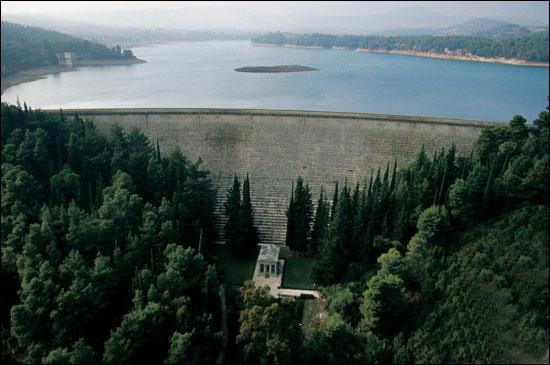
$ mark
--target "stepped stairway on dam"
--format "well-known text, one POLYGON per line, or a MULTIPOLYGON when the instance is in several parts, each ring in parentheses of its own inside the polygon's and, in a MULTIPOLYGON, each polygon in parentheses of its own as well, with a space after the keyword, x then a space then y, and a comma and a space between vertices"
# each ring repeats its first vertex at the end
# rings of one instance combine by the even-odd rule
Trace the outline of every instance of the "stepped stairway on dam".
POLYGON ((177 146, 192 161, 203 159, 203 167, 211 172, 210 177, 218 191, 215 211, 220 237, 223 238, 223 227, 226 220, 223 206, 235 173, 243 180, 248 172, 250 179, 252 205, 261 243, 284 244, 286 231, 286 211, 290 200, 292 185, 300 175, 309 183, 314 203, 318 200, 321 185, 331 199, 335 181, 342 186, 346 178, 350 186, 369 178, 372 170, 385 169, 388 161, 392 167, 395 160, 399 167, 411 163, 424 144, 427 154, 455 145, 459 154, 469 154, 475 140, 483 128, 503 125, 497 122, 473 121, 426 117, 354 113, 250 109, 82 109, 63 111, 69 115, 74 113, 93 122, 100 132, 108 133, 113 124, 120 124, 127 132, 138 126, 153 142, 158 139, 162 153, 167 153, 177 146))

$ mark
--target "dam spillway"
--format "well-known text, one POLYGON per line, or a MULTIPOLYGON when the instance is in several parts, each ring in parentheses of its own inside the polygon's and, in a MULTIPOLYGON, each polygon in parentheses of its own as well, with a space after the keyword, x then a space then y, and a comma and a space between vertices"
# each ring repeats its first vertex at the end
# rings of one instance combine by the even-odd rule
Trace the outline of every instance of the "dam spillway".
POLYGON ((321 186, 331 195, 336 180, 342 185, 346 177, 350 185, 369 177, 372 169, 384 171, 387 163, 397 161, 398 166, 404 166, 413 161, 423 144, 428 155, 455 144, 459 154, 469 154, 477 137, 483 128, 497 126, 501 123, 427 117, 356 113, 252 109, 80 109, 63 111, 67 116, 76 113, 82 118, 91 120, 101 132, 108 133, 112 125, 119 124, 127 133, 136 126, 155 143, 158 138, 161 152, 166 154, 177 146, 192 161, 202 158, 204 168, 209 170, 214 186, 218 189, 216 211, 219 233, 222 238, 225 219, 223 205, 235 173, 242 179, 249 173, 254 217, 261 243, 284 244, 286 229, 286 210, 288 206, 293 182, 301 175, 310 186, 314 203, 318 198, 321 186))

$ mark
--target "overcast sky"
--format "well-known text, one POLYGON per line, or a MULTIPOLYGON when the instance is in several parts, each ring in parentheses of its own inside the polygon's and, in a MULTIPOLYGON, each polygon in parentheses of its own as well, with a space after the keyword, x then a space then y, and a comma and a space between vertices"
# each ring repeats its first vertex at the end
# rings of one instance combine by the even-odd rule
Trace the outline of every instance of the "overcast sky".
POLYGON ((34 16, 48 15, 49 17, 70 18, 76 21, 102 24, 167 28, 184 27, 203 27, 252 28, 264 25, 272 28, 280 23, 282 29, 290 19, 298 19, 307 26, 308 19, 327 17, 364 17, 404 13, 399 19, 403 27, 429 27, 461 20, 465 17, 481 17, 539 25, 548 25, 548 1, 505 1, 499 2, 485 1, 466 1, 462 2, 448 1, 418 1, 412 2, 384 1, 296 2, 196 1, 181 2, 153 1, 135 2, 124 2, 118 1, 104 2, 82 1, 78 2, 64 1, 43 2, 39 1, 20 2, 14 1, 1 1, 2 14, 16 14, 34 16), (411 13, 410 20, 402 9, 418 8, 417 12, 424 11, 424 19, 420 19, 420 15, 411 13), (423 24, 432 20, 434 24, 423 24), (447 22, 441 22, 444 17, 447 22))

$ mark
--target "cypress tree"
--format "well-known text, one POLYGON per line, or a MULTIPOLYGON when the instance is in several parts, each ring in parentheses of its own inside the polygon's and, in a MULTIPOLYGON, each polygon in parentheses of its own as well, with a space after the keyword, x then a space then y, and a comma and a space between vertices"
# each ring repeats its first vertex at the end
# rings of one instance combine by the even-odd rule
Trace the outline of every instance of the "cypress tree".
POLYGON ((384 185, 388 184, 389 187, 389 180, 388 182, 389 176, 389 162, 388 160, 387 165, 384 175, 383 180, 384 185))
POLYGON ((493 186, 494 172, 496 161, 493 161, 489 175, 486 184, 484 191, 483 198, 483 210, 482 214, 486 217, 490 216, 493 200, 493 186))
POLYGON ((446 184, 447 174, 448 168, 446 164, 445 166, 442 179, 441 182, 441 184, 437 192, 437 195, 435 204, 438 205, 442 204, 442 201, 444 197, 444 191, 446 184))
POLYGON ((320 250, 322 242, 326 236, 326 233, 329 220, 329 210, 328 203, 325 198, 323 188, 321 187, 320 197, 319 198, 313 226, 311 233, 311 238, 309 244, 309 251, 312 256, 316 256, 320 250))
MULTIPOLYGON (((378 222, 377 218, 379 214, 379 195, 381 187, 380 176, 380 169, 378 169, 376 177, 373 183, 369 185, 369 190, 367 198, 367 202, 368 222, 366 230, 365 239, 364 243, 366 252, 370 256, 372 250, 371 249, 373 241, 375 235, 378 231, 377 228, 381 222, 378 222)), ((375 257, 368 257, 369 260, 376 259, 375 257)), ((371 183, 372 181, 372 174, 371 176, 371 183)))
POLYGON ((158 137, 156 140, 156 157, 158 162, 161 163, 161 156, 159 142, 158 137))
POLYGON ((331 209, 330 216, 330 220, 333 221, 335 216, 335 213, 338 202, 338 196, 339 190, 338 185, 338 181, 336 181, 335 186, 331 209))
POLYGON ((357 212, 354 217, 353 238, 355 244, 360 246, 357 254, 360 255, 361 246, 364 236, 366 232, 366 227, 368 223, 366 219, 368 215, 367 208, 367 189, 366 178, 363 183, 363 187, 359 203, 357 212))
POLYGON ((352 201, 346 180, 336 209, 334 220, 332 222, 330 240, 332 241, 330 246, 334 248, 333 255, 337 256, 332 258, 332 262, 334 262, 336 266, 334 272, 334 277, 338 280, 342 279, 346 272, 346 264, 355 261, 353 257, 353 253, 351 249, 353 237, 353 230, 352 201))
POLYGON ((360 205, 359 190, 359 186, 360 188, 359 182, 357 182, 354 191, 352 198, 352 202, 351 213, 354 218, 356 216, 359 211, 360 205))
POLYGON ((298 178, 294 194, 294 231, 291 235, 295 241, 292 244, 292 250, 300 254, 305 255, 306 251, 307 251, 311 225, 313 208, 311 200, 311 195, 308 183, 304 186, 302 177, 298 177, 298 178))
POLYGON ((224 205, 227 217, 227 221, 225 225, 225 241, 231 251, 237 256, 241 256, 243 252, 243 248, 241 224, 242 208, 240 190, 240 183, 236 174, 235 174, 232 188, 228 191, 227 200, 224 205))
POLYGON ((289 206, 287 210, 287 224, 286 241, 285 239, 286 246, 292 249, 295 239, 294 235, 295 231, 294 225, 295 226, 294 192, 294 186, 292 182, 291 196, 289 206))
POLYGON ((395 160, 394 165, 391 181, 390 186, 390 192, 393 192, 395 188, 396 184, 396 178, 397 160, 395 160))
POLYGON ((199 239, 198 252, 205 258, 207 258, 207 254, 206 247, 207 247, 205 241, 202 227, 200 227, 199 239))
POLYGON ((255 226, 254 227, 253 213, 250 196, 250 185, 249 178, 248 173, 243 185, 243 192, 242 215, 242 220, 241 224, 242 228, 244 252, 245 256, 251 256, 255 254, 258 241, 257 230, 255 226))

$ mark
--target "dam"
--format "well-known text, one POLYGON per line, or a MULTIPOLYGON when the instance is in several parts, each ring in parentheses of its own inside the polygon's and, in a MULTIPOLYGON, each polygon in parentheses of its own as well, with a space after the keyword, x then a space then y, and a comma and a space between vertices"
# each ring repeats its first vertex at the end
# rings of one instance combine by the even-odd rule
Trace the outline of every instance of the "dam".
POLYGON ((261 243, 284 244, 286 231, 286 211, 290 199, 293 182, 300 176, 310 185, 313 202, 317 201, 322 186, 331 199, 335 181, 342 185, 346 178, 350 184, 361 182, 380 167, 383 172, 388 162, 404 166, 413 161, 423 144, 429 156, 443 147, 448 148, 454 143, 459 154, 469 154, 477 137, 483 128, 497 126, 501 123, 441 118, 358 113, 249 109, 79 109, 63 111, 68 115, 76 113, 82 118, 91 120, 101 132, 108 133, 112 125, 118 124, 128 132, 136 126, 154 142, 158 139, 161 152, 166 153, 178 146, 191 161, 202 159, 204 168, 209 170, 214 186, 218 189, 216 210, 217 222, 221 240, 225 221, 223 205, 235 173, 243 180, 248 172, 250 179, 252 205, 261 243))

